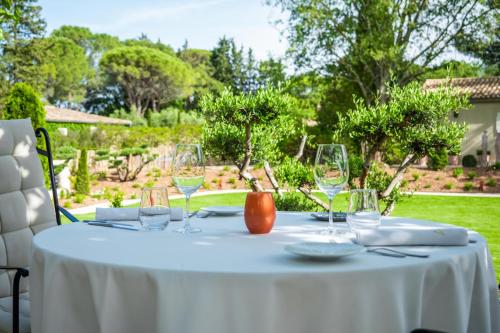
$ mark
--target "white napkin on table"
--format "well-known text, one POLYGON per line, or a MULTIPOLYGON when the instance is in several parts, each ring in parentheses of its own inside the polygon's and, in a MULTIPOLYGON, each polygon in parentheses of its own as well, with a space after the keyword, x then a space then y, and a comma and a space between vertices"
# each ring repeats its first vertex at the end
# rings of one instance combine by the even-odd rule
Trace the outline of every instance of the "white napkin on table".
MULTIPOLYGON (((139 208, 96 208, 96 220, 126 221, 134 221, 138 220, 139 208)), ((170 208, 171 214, 170 221, 183 221, 183 209, 179 207, 170 208)))
POLYGON ((381 226, 376 229, 368 229, 356 230, 356 243, 368 246, 415 246, 419 245, 424 246, 464 246, 468 244, 469 240, 468 232, 466 229, 458 227, 446 227, 418 226, 381 226))

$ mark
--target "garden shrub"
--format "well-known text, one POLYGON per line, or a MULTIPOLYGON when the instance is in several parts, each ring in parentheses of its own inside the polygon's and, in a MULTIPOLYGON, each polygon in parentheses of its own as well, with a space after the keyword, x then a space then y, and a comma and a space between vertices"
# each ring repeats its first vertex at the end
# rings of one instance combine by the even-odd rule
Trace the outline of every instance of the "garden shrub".
POLYGON ((315 211, 319 208, 315 203, 307 199, 302 193, 294 192, 289 192, 284 194, 282 198, 275 194, 273 196, 275 201, 276 209, 280 211, 315 211))
POLYGON ((310 184, 314 184, 313 173, 310 168, 294 158, 286 156, 280 164, 274 168, 274 174, 278 182, 294 190, 304 185, 310 184))
MULTIPOLYGON (((46 118, 46 112, 38 94, 31 86, 25 83, 15 83, 9 93, 6 100, 4 116, 6 120, 15 119, 21 119, 30 118, 34 130, 35 129, 46 126, 45 116, 46 118)), ((50 182, 48 170, 48 160, 43 157, 40 160, 44 171, 45 183, 46 187, 50 186, 50 182)), ((45 149, 45 145, 43 140, 41 140, 36 144, 40 149, 45 149)))
POLYGON ((162 110, 159 112, 150 113, 149 124, 152 127, 170 127, 174 126, 178 124, 179 116, 179 109, 171 107, 162 110))
POLYGON ((477 175, 477 173, 473 171, 469 171, 471 172, 468 172, 467 177, 469 180, 473 180, 477 175))
POLYGON ((416 173, 414 173, 413 172, 412 177, 415 182, 418 181, 419 177, 420 179, 420 174, 416 173))
POLYGON ((493 169, 491 170, 500 170, 500 162, 496 162, 491 168, 493 169))
POLYGON ((462 163, 463 167, 472 168, 476 167, 478 162, 477 163, 477 159, 474 156, 469 154, 470 155, 465 155, 462 159, 462 163))
POLYGON ((453 188, 453 184, 451 183, 446 183, 444 186, 445 189, 447 190, 451 190, 453 188))
POLYGON ((107 173, 104 171, 99 171, 95 173, 94 172, 94 176, 95 176, 97 180, 102 181, 106 180, 107 178, 107 173))
POLYGON ((464 185, 463 189, 465 190, 463 191, 468 191, 472 190, 473 186, 474 185, 470 182, 466 182, 464 185))
POLYGON ((112 198, 110 202, 112 208, 119 208, 123 207, 122 203, 124 198, 124 193, 121 191, 116 191, 112 196, 112 198))
POLYGON ((430 152, 429 155, 429 167, 433 170, 443 170, 448 164, 448 154, 446 150, 447 149, 441 149, 439 150, 430 152))
POLYGON ((495 187, 496 185, 496 180, 494 178, 490 177, 489 177, 486 182, 486 185, 490 187, 495 187))
POLYGON ((74 203, 79 204, 83 203, 85 200, 86 196, 83 194, 76 194, 73 199, 74 203))
POLYGON ((77 149, 71 146, 60 146, 55 149, 55 153, 54 156, 56 160, 69 160, 74 159, 77 155, 77 149))
POLYGON ((147 124, 147 120, 139 115, 136 110, 133 106, 130 111, 131 112, 128 112, 122 108, 117 110, 116 110, 109 115, 109 117, 114 118, 129 120, 131 121, 133 126, 146 126, 147 124))
POLYGON ((75 187, 75 193, 80 194, 88 195, 90 192, 90 183, 87 160, 87 149, 82 149, 79 160, 78 165, 76 176, 75 187))
POLYGON ((6 101, 6 106, 5 119, 19 119, 30 118, 34 129, 41 127, 45 127, 45 122, 46 112, 38 94, 36 92, 31 86, 25 83, 16 83, 12 88, 6 101))
POLYGON ((452 173, 453 177, 457 178, 463 174, 464 172, 463 168, 458 167, 460 168, 455 168, 452 173))

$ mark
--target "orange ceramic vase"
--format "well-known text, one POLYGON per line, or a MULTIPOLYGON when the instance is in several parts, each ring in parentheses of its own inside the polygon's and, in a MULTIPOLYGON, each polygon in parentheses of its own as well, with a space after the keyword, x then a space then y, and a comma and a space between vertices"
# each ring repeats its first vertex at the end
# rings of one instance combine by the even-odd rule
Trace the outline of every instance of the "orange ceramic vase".
POLYGON ((246 197, 245 209, 244 213, 245 223, 250 233, 255 234, 264 234, 270 232, 274 224, 276 217, 276 210, 274 200, 272 194, 267 192, 249 192, 246 197))

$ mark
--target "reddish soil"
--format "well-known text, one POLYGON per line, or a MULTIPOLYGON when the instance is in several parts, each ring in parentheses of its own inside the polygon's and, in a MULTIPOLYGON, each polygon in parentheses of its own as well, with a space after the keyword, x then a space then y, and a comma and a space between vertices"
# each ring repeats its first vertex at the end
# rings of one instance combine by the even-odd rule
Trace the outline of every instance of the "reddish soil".
MULTIPOLYGON (((487 171, 480 169, 465 169, 462 175, 454 177, 452 168, 441 171, 437 171, 415 168, 410 168, 405 174, 403 184, 405 191, 475 193, 500 193, 500 171, 487 171), (472 188, 466 191, 467 183, 472 184, 472 188)), ((73 198, 61 199, 62 204, 74 208, 108 201, 102 195, 106 192, 113 194, 119 191, 124 192, 124 200, 139 198, 143 186, 167 186, 170 194, 179 194, 176 188, 172 186, 171 176, 167 176, 167 171, 152 167, 140 173, 136 180, 127 182, 120 182, 117 176, 108 173, 105 180, 92 180, 91 189, 92 196, 86 198, 83 203, 75 203, 73 198)), ((245 181, 239 180, 237 167, 210 166, 206 168, 206 180, 200 191, 207 191, 237 189, 247 189, 245 181)), ((252 170, 252 174, 259 179, 264 188, 272 188, 263 169, 252 170)))

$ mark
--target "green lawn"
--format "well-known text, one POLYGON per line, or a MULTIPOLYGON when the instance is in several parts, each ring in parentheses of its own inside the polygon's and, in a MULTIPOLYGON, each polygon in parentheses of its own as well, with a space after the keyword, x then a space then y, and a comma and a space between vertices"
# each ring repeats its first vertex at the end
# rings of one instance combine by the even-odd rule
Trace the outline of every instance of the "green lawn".
MULTIPOLYGON (((500 283, 500 198, 459 197, 437 196, 423 196, 415 195, 396 206, 392 215, 399 216, 425 219, 457 225, 472 229, 480 233, 487 239, 494 263, 497 279, 500 283)), ((191 198, 191 210, 197 210, 201 207, 205 206, 220 205, 244 205, 246 193, 233 193, 195 197, 191 198)), ((347 194, 342 194, 337 197, 334 202, 335 210, 341 209, 345 211, 347 207, 347 194)), ((183 206, 185 201, 181 199, 171 200, 172 206, 183 206)), ((78 215, 78 219, 89 219, 93 218, 94 214, 78 215)))

